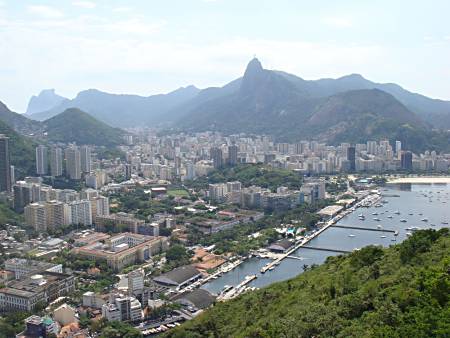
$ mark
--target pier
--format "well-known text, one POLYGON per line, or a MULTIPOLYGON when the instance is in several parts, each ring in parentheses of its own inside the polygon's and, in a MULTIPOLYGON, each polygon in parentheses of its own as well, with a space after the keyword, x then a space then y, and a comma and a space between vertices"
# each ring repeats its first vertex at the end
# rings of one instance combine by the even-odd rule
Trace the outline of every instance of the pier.
POLYGON ((331 227, 347 229, 360 230, 375 231, 382 232, 395 233, 396 231, 391 229, 377 228, 363 227, 351 226, 339 225, 335 224, 331 227))
POLYGON ((350 253, 353 251, 341 250, 341 249, 325 248, 319 247, 305 246, 300 247, 303 249, 307 249, 323 251, 335 252, 342 253, 350 253))

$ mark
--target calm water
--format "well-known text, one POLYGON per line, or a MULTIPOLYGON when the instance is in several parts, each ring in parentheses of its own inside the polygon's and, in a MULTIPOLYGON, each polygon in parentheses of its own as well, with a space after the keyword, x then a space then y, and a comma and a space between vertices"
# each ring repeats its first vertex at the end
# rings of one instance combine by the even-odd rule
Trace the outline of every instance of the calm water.
MULTIPOLYGON (((431 228, 439 229, 445 226, 442 222, 446 221, 450 222, 450 185, 440 184, 393 185, 381 192, 386 196, 382 198, 388 202, 380 207, 360 208, 345 217, 337 223, 337 225, 363 227, 377 229, 377 225, 381 225, 383 229, 390 229, 399 231, 396 241, 392 241, 395 237, 393 233, 352 229, 330 228, 307 244, 308 246, 344 250, 351 250, 373 244, 387 246, 398 243, 405 239, 408 227, 431 228), (364 214, 366 218, 363 222, 358 219, 358 214, 364 214), (407 219, 406 223, 400 222, 400 219, 407 219), (424 218, 428 218, 428 222, 420 221, 424 218), (380 221, 372 220, 379 217, 380 221), (394 213, 400 211, 400 216, 394 213), (379 213, 373 216, 372 213, 379 213), (392 197, 396 195, 401 197, 392 197)), ((259 277, 249 284, 256 287, 263 287, 275 282, 292 278, 303 272, 303 265, 322 264, 329 255, 336 255, 340 253, 299 248, 293 255, 301 257, 301 261, 290 258, 285 259, 273 270, 261 275, 260 270, 269 260, 256 258, 248 260, 232 271, 201 287, 215 293, 220 292, 225 285, 237 285, 248 275, 255 274, 259 277)))

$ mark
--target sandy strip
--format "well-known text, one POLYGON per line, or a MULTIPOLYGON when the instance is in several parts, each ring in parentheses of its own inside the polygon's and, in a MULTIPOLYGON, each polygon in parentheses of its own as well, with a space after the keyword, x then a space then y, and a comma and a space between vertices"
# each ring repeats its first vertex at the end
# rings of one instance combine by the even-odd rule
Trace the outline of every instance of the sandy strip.
POLYGON ((450 176, 443 176, 439 177, 405 177, 399 178, 389 179, 387 183, 398 184, 402 183, 431 184, 435 183, 440 184, 450 183, 450 176))

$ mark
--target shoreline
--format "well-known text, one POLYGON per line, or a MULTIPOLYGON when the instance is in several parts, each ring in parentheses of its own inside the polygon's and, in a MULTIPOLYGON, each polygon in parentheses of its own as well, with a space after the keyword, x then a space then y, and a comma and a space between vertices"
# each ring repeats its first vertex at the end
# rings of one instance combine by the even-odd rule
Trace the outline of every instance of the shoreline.
POLYGON ((450 176, 444 176, 436 177, 428 176, 430 177, 425 176, 423 177, 417 176, 419 177, 403 177, 390 179, 385 183, 388 184, 408 184, 406 183, 413 184, 450 184, 450 176))

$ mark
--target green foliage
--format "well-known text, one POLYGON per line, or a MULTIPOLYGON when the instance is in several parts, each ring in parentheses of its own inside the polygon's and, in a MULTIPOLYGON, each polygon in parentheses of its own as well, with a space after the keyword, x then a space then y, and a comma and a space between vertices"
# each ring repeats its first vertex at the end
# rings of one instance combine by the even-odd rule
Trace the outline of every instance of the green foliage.
POLYGON ((106 325, 102 328, 100 333, 99 338, 139 338, 143 337, 142 333, 129 324, 127 323, 116 321, 106 322, 106 325))
POLYGON ((16 178, 22 178, 27 175, 32 175, 35 171, 35 148, 36 144, 32 140, 17 133, 11 128, 7 125, 4 122, 0 121, 0 134, 4 134, 10 138, 9 143, 11 160, 11 164, 15 166, 16 170, 16 178))
POLYGON ((329 257, 323 265, 310 269, 296 278, 275 284, 263 289, 245 294, 234 300, 218 304, 196 318, 169 332, 166 337, 383 337, 450 337, 450 306, 449 302, 450 290, 450 243, 449 230, 436 231, 420 231, 403 243, 387 249, 369 247, 345 256, 329 257), (402 257, 413 248, 418 250, 408 262, 403 262, 402 257))
POLYGON ((302 176, 290 170, 273 168, 259 164, 242 164, 234 167, 226 167, 212 171, 207 177, 201 177, 193 181, 185 182, 186 185, 194 189, 207 188, 209 183, 218 183, 230 181, 239 181, 246 187, 253 185, 260 186, 274 191, 277 187, 286 186, 291 189, 300 189, 302 182, 302 176))
POLYGON ((113 146, 121 144, 124 132, 118 128, 114 128, 96 119, 90 115, 76 108, 70 108, 61 113, 49 119, 44 122, 47 128, 48 135, 48 139, 53 142, 65 142, 63 143, 75 142, 79 144, 86 144, 102 146, 113 146))
POLYGON ((8 312, 5 316, 0 318, 0 338, 6 338, 15 337, 16 334, 20 332, 24 329, 24 320, 32 314, 25 312, 8 312))
POLYGON ((19 224, 22 220, 22 216, 11 209, 6 205, 4 203, 0 202, 0 228, 6 224, 7 223, 14 225, 19 224))
POLYGON ((179 244, 174 244, 167 250, 165 256, 167 260, 167 263, 164 270, 168 271, 176 267, 189 264, 190 263, 190 259, 192 256, 192 254, 186 250, 186 249, 183 245, 179 244))

